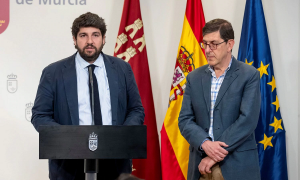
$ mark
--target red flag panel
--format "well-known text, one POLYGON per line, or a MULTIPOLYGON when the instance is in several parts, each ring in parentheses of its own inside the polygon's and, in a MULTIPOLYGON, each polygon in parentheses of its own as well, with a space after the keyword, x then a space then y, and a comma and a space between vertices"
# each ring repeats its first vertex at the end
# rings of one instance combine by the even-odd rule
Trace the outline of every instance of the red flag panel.
POLYGON ((139 0, 125 0, 124 3, 122 16, 116 45, 114 53, 114 56, 121 58, 126 61, 131 65, 137 84, 141 98, 145 111, 145 120, 144 124, 147 125, 147 159, 137 159, 133 160, 133 174, 140 178, 148 180, 161 180, 161 169, 160 154, 158 136, 156 121, 153 98, 151 84, 148 62, 144 31, 144 26, 141 15, 140 6, 139 0))

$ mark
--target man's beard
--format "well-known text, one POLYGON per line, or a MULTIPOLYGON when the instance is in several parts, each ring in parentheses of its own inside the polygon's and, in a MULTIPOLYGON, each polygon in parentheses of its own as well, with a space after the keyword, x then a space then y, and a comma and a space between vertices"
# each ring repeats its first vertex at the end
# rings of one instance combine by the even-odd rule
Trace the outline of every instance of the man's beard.
POLYGON ((77 45, 76 43, 75 47, 78 51, 80 55, 84 60, 88 62, 92 62, 96 60, 99 56, 102 51, 104 44, 102 44, 99 48, 98 50, 95 46, 94 46, 91 44, 89 44, 82 49, 80 49, 77 45), (85 53, 86 48, 91 48, 95 49, 95 52, 94 53, 90 55, 85 53))

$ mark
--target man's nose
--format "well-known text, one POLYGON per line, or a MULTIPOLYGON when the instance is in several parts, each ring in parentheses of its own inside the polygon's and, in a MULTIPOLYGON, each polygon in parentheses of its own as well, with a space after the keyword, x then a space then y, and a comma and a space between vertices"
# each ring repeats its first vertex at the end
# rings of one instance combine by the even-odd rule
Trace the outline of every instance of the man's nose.
POLYGON ((93 42, 92 37, 91 35, 90 37, 88 37, 87 43, 90 44, 94 43, 93 42))
POLYGON ((211 52, 212 51, 209 44, 207 44, 205 50, 205 52, 211 52))

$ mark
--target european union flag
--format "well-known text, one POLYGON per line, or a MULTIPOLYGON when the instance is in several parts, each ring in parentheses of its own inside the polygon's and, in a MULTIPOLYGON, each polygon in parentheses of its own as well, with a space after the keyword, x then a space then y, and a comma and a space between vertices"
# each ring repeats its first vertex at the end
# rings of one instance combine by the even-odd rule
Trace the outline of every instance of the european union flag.
POLYGON ((255 67, 260 73, 261 98, 262 100, 260 115, 257 127, 255 132, 259 156, 259 160, 262 180, 288 180, 286 157, 286 152, 285 131, 280 111, 280 107, 277 94, 271 54, 267 30, 264 15, 262 4, 261 0, 247 0, 246 3, 238 55, 238 59, 246 63, 255 67))

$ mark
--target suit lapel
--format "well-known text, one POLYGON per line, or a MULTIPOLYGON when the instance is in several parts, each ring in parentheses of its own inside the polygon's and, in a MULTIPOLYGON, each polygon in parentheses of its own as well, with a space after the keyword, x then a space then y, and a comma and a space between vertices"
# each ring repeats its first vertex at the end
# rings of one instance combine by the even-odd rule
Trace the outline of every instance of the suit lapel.
POLYGON ((207 111, 210 112, 211 100, 211 74, 208 68, 206 68, 205 72, 206 72, 204 76, 202 78, 202 86, 204 94, 205 100, 207 107, 207 111))
POLYGON ((218 94, 215 104, 215 107, 217 107, 220 102, 222 99, 222 98, 234 80, 237 78, 238 74, 236 71, 238 71, 237 61, 233 56, 231 66, 229 70, 226 74, 219 91, 218 94))
POLYGON ((68 59, 64 65, 66 66, 62 69, 62 70, 65 93, 66 95, 72 123, 72 125, 79 125, 79 117, 78 104, 77 85, 77 79, 75 61, 75 57, 76 53, 68 59))
POLYGON ((114 61, 111 60, 108 56, 103 53, 102 53, 106 71, 109 85, 110 93, 111 106, 112 118, 112 125, 117 125, 117 116, 118 98, 118 73, 115 66, 114 61))

